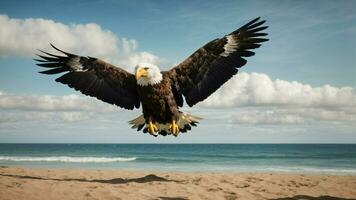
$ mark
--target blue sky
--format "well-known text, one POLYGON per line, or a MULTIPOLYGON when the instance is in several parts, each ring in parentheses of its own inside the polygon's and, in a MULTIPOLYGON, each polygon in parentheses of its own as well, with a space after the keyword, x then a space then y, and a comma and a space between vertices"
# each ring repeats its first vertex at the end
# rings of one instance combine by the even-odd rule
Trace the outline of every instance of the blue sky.
POLYGON ((3 116, 0 120, 0 141, 9 142, 197 142, 330 142, 356 142, 354 121, 356 117, 355 105, 356 97, 354 90, 356 86, 356 1, 155 1, 2 1, 0 5, 1 27, 6 27, 6 31, 0 31, 0 112, 3 116), (85 97, 65 86, 53 82, 54 77, 39 75, 32 59, 36 48, 46 49, 50 41, 69 51, 103 58, 130 71, 135 62, 144 59, 154 62, 162 69, 167 69, 171 66, 180 62, 205 43, 230 32, 257 16, 267 20, 270 41, 264 44, 241 70, 245 73, 241 78, 235 77, 227 86, 211 99, 192 109, 186 109, 205 118, 200 127, 186 135, 176 138, 152 138, 146 135, 138 134, 131 130, 126 122, 137 115, 139 111, 132 112, 114 108, 106 112, 99 112, 105 105, 85 97), (54 103, 49 110, 46 101, 38 101, 48 94, 51 102, 73 94, 77 96, 85 104, 98 106, 97 110, 84 108, 76 111, 58 109, 54 103), (226 91, 238 89, 244 92, 230 97, 231 103, 226 101, 226 91), (29 98, 40 106, 25 105, 29 98), (93 30, 86 38, 79 35, 93 30), (95 24, 94 28, 86 25, 95 24), (240 97, 246 95, 248 100, 240 97), (9 101, 17 101, 10 105, 9 101))

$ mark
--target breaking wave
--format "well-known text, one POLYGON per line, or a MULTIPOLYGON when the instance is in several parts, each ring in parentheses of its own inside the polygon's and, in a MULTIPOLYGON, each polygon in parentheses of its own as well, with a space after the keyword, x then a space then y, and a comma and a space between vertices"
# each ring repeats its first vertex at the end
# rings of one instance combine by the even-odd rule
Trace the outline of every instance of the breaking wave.
POLYGON ((36 157, 16 156, 0 156, 0 161, 7 161, 28 162, 64 162, 85 163, 97 163, 118 162, 123 162, 132 161, 136 160, 136 157, 77 157, 61 156, 41 157, 36 157))

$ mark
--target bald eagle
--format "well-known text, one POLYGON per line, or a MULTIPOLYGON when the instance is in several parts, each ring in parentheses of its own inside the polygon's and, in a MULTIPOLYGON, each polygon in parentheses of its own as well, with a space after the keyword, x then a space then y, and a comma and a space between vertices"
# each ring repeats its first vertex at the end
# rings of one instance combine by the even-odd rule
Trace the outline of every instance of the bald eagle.
POLYGON ((257 18, 221 38, 215 39, 200 48, 182 62, 168 71, 160 71, 157 66, 147 63, 142 63, 137 65, 133 74, 97 58, 80 56, 59 49, 51 44, 54 49, 58 51, 63 55, 56 55, 40 50, 43 54, 38 56, 42 59, 36 59, 38 66, 48 68, 41 74, 51 74, 66 73, 55 80, 90 96, 95 97, 100 100, 130 110, 142 106, 143 114, 129 122, 133 128, 155 136, 160 135, 172 135, 176 136, 181 132, 186 132, 196 125, 201 118, 179 111, 179 107, 183 106, 184 100, 191 107, 207 98, 239 71, 237 70, 246 64, 245 57, 249 57, 255 54, 252 50, 261 46, 262 42, 268 41, 267 33, 261 32, 268 27, 263 25, 266 21, 261 19, 257 18))

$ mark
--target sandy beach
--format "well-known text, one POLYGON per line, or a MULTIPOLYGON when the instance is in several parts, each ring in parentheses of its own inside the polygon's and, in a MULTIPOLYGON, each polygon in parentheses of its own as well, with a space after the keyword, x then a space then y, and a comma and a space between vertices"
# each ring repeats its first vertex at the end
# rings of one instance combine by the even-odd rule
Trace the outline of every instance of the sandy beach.
POLYGON ((180 173, 147 171, 113 170, 66 169, 47 169, 7 167, 0 167, 0 199, 5 200, 58 199, 116 199, 156 199, 161 200, 198 199, 236 199, 257 200, 261 199, 278 200, 290 200, 294 199, 307 200, 325 200, 356 199, 356 176, 344 175, 281 174, 259 173, 208 173, 178 172, 180 173))

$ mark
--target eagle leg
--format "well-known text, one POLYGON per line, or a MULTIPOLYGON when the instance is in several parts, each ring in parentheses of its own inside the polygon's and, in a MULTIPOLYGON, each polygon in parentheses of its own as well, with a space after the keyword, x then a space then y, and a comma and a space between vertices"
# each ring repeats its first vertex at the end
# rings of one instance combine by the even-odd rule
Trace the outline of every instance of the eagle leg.
POLYGON ((147 126, 148 130, 150 134, 156 136, 157 135, 158 127, 153 123, 152 122, 150 119, 149 122, 147 126))
POLYGON ((172 120, 172 122, 169 126, 169 129, 174 136, 178 136, 179 130, 179 129, 178 125, 177 125, 175 120, 172 120))

